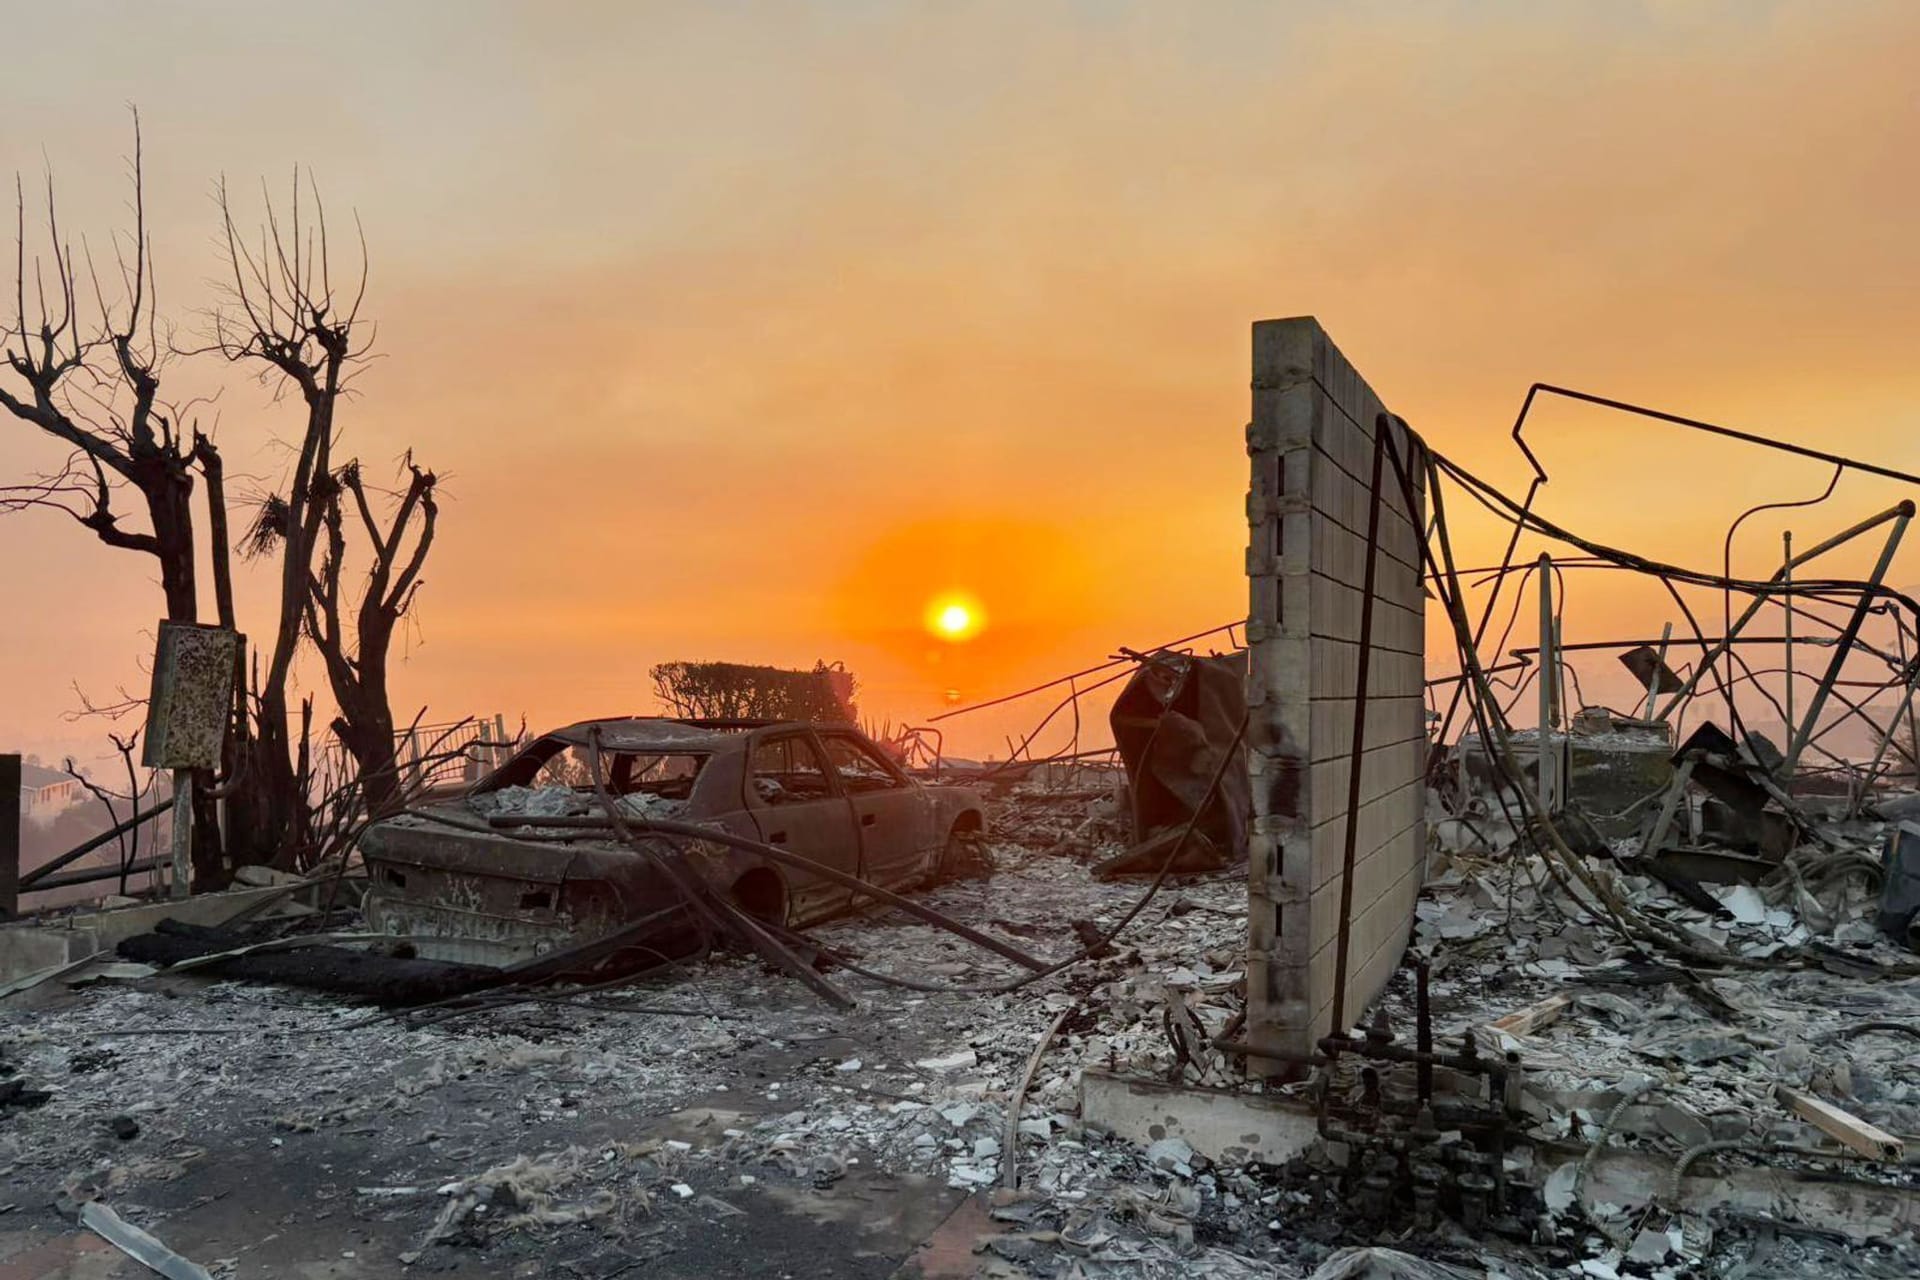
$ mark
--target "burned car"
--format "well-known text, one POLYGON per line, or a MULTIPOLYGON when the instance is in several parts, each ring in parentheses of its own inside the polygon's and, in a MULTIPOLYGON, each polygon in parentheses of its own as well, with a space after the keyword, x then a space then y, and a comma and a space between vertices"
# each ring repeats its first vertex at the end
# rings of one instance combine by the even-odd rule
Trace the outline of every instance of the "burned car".
MULTIPOLYGON (((374 823, 359 841, 371 883, 363 906, 370 930, 410 939, 416 953, 427 958, 507 967, 607 935, 683 900, 659 863, 620 839, 595 791, 590 744, 597 735, 603 781, 624 822, 671 821, 689 823, 785 850, 894 892, 931 882, 953 867, 984 820, 978 796, 963 788, 924 784, 908 775, 872 741, 852 726, 787 722, 629 718, 582 722, 538 738, 461 796, 374 823)), ((842 883, 738 847, 705 841, 642 837, 663 858, 683 857, 705 884, 755 918, 791 928, 804 927, 851 908, 859 894, 842 883)))

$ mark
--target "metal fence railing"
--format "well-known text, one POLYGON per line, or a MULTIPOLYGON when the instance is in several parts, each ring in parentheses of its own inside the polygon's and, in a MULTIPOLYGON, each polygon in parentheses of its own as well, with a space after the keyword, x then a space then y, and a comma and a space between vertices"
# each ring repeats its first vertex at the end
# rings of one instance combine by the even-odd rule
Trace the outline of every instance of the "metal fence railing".
MULTIPOLYGON (((409 792, 448 791, 472 784, 506 760, 520 746, 520 733, 509 731, 504 715, 498 714, 420 725, 396 732, 396 764, 403 789, 409 792)), ((352 763, 339 739, 329 736, 322 750, 324 776, 343 780, 353 775, 352 763)))

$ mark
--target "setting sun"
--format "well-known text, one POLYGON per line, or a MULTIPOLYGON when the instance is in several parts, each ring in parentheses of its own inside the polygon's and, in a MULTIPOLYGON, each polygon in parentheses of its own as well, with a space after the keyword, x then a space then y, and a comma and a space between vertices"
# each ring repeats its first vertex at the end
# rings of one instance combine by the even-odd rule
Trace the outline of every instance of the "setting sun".
POLYGON ((937 599, 931 603, 927 611, 927 625, 929 630, 943 639, 959 642, 970 638, 980 630, 983 620, 981 610, 974 602, 960 597, 949 596, 937 599))

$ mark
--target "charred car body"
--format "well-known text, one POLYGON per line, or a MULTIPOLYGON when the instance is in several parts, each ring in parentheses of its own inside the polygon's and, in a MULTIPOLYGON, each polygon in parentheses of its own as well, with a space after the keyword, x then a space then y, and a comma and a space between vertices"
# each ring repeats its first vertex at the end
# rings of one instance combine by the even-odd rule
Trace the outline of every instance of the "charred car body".
MULTIPOLYGON (((371 883, 364 907, 370 930, 411 939, 416 953, 429 958, 507 967, 607 935, 682 901, 680 892, 658 864, 616 836, 594 788, 589 744, 598 741, 603 781, 627 823, 672 819, 774 846, 895 892, 937 879, 983 822, 979 798, 963 788, 923 785, 851 725, 632 718, 582 722, 538 738, 458 798, 372 824, 360 841, 371 883)), ((739 848, 703 841, 663 840, 649 846, 663 858, 683 858, 707 885, 755 918, 797 929, 849 909, 855 896, 845 885, 739 848)))

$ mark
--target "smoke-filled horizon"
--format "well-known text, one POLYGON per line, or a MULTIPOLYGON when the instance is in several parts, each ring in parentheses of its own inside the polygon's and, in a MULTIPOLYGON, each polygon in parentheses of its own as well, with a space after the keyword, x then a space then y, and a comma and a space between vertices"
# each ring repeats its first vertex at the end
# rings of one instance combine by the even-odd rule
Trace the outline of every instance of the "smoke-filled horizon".
MULTIPOLYGON (((188 341, 219 297, 214 184, 223 175, 249 215, 301 165, 325 195, 337 247, 365 228, 378 353, 343 413, 341 451, 388 478, 407 449, 443 476, 441 532, 394 675, 396 716, 525 715, 534 726, 650 706, 649 666, 678 658, 849 667, 873 720, 911 721, 1243 615, 1248 324, 1270 315, 1315 314, 1380 393, 1439 449, 1517 492, 1528 474, 1506 433, 1531 381, 1566 383, 1920 471, 1912 356, 1920 251, 1910 227, 1920 12, 1897 4, 898 5, 335 5, 322 25, 239 4, 15 6, 5 22, 23 57, 0 88, 0 161, 34 190, 51 169, 67 234, 101 253, 128 221, 129 103, 141 110, 161 305, 188 341), (979 616, 949 635, 928 622, 957 597, 979 616)), ((0 745, 54 756, 105 749, 97 723, 67 721, 80 697, 140 688, 161 598, 150 566, 47 512, 0 517, 0 745)), ((1818 494, 1825 470, 1584 410, 1549 406, 1530 437, 1554 476, 1540 508, 1556 522, 1663 559, 1717 571, 1728 521, 1749 504, 1818 494)), ((242 500, 270 491, 283 474, 286 411, 242 371, 196 356, 168 371, 218 433, 242 500)), ((1844 479, 1826 507, 1749 521, 1732 552, 1735 572, 1770 574, 1784 526, 1809 543, 1903 496, 1893 484, 1844 479)), ((1656 634, 1673 609, 1657 586, 1594 574, 1570 581, 1566 637, 1656 634)), ((2 420, 0 483, 58 464, 61 451, 2 420)), ((995 753, 1040 707, 1029 703, 957 732, 957 750, 995 753)), ((265 628, 272 575, 243 568, 242 627, 265 628)), ((1502 531, 1458 512, 1464 559, 1496 559, 1502 531)), ((1590 701, 1628 698, 1618 678, 1597 676, 1590 701)), ((1828 571, 1864 572, 1864 546, 1828 571)))

